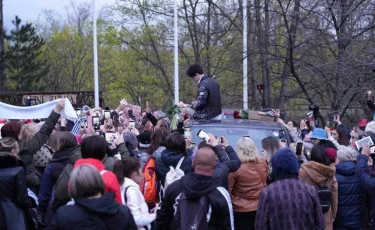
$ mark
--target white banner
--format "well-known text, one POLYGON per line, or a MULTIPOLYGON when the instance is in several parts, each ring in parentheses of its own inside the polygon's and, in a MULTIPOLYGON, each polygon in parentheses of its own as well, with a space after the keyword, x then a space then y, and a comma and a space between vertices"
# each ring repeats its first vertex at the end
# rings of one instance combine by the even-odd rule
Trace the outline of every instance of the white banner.
MULTIPOLYGON (((56 105, 61 99, 56 100, 37 105, 33 106, 23 107, 19 106, 15 106, 3 103, 0 102, 0 119, 40 119, 47 118, 51 113, 54 109, 56 105)), ((78 120, 76 112, 73 107, 69 99, 65 98, 65 105, 64 110, 60 113, 62 117, 65 117, 70 120, 74 121, 78 120)))

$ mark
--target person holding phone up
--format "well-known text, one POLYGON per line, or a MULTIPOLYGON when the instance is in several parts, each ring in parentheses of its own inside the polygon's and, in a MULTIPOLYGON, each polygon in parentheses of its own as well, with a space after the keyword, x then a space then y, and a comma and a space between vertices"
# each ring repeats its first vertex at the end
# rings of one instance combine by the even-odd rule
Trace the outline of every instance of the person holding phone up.
POLYGON ((182 110, 185 114, 195 119, 221 119, 222 110, 221 106, 221 102, 220 87, 216 80, 210 77, 204 75, 202 67, 198 64, 194 64, 189 67, 186 74, 195 81, 198 82, 198 88, 197 99, 191 105, 180 102, 177 104, 182 110))

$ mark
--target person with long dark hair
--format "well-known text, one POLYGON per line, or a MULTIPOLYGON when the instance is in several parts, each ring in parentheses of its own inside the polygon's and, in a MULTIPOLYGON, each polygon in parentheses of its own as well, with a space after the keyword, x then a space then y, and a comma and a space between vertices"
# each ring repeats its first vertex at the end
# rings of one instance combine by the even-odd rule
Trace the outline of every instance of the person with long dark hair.
POLYGON ((39 201, 39 209, 42 213, 46 213, 47 209, 49 205, 52 194, 53 188, 60 176, 62 172, 65 167, 69 162, 69 157, 75 147, 76 148, 78 145, 77 140, 73 134, 69 132, 62 132, 58 131, 51 135, 56 136, 57 142, 54 150, 55 152, 52 157, 52 160, 48 163, 43 175, 41 182, 40 190, 38 195, 39 201))
MULTIPOLYGON (((121 193, 123 204, 127 206, 130 210, 134 218, 136 224, 138 228, 138 230, 151 229, 151 224, 156 218, 156 211, 150 214, 148 206, 142 193, 139 186, 142 180, 141 164, 140 164, 139 160, 133 157, 127 157, 119 161, 115 162, 114 171, 113 171, 117 178, 121 187, 121 193)), ((157 208, 154 209, 157 210, 157 208)))
POLYGON ((164 185, 166 175, 170 170, 170 166, 175 168, 180 160, 183 158, 180 169, 186 174, 192 171, 192 167, 191 165, 192 161, 190 157, 188 157, 186 148, 186 144, 185 139, 183 134, 177 132, 173 132, 167 137, 166 142, 166 149, 162 153, 160 159, 156 159, 156 172, 158 180, 164 185))
POLYGON ((329 230, 333 229, 333 221, 336 217, 338 202, 338 186, 337 181, 335 175, 335 166, 331 164, 330 160, 327 156, 325 148, 321 145, 315 145, 311 151, 311 155, 310 160, 302 165, 299 171, 299 178, 304 181, 316 187, 322 187, 327 186, 331 193, 331 202, 328 212, 324 213, 325 223, 325 230, 329 230))
POLYGON ((268 164, 268 169, 267 184, 273 183, 275 175, 273 173, 271 161, 272 158, 276 151, 277 152, 281 147, 279 141, 274 137, 270 136, 262 140, 262 151, 261 149, 262 154, 265 158, 268 164))

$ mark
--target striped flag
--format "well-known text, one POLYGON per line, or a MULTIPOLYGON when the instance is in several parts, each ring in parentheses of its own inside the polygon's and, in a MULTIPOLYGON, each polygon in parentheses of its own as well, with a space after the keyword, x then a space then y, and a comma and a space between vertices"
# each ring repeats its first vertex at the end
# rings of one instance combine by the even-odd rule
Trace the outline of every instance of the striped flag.
POLYGON ((71 131, 72 134, 76 136, 77 135, 79 134, 81 124, 81 120, 79 119, 80 120, 76 120, 73 127, 71 131))

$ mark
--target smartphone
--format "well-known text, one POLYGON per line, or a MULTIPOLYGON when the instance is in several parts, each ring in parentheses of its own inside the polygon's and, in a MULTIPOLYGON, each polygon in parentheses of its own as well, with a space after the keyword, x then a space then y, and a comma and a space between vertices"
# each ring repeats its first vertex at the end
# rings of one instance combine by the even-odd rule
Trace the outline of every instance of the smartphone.
POLYGON ((129 118, 133 118, 134 117, 133 112, 133 110, 128 110, 128 114, 129 118))
POLYGON ((301 155, 302 153, 303 147, 303 143, 297 143, 296 148, 296 155, 301 155))
POLYGON ((184 135, 185 139, 189 138, 189 137, 191 134, 191 129, 189 127, 185 127, 184 130, 184 135))
POLYGON ((95 130, 100 130, 100 117, 98 116, 93 116, 92 119, 92 124, 95 130))
POLYGON ((105 134, 105 138, 108 144, 109 143, 114 143, 112 142, 118 138, 118 137, 117 133, 113 132, 106 132, 105 134))
POLYGON ((129 125, 128 128, 130 129, 134 129, 135 127, 135 121, 129 121, 129 125))
POLYGON ((374 145, 373 141, 372 141, 371 137, 366 137, 362 139, 355 142, 355 144, 358 150, 361 151, 359 150, 365 146, 369 146, 370 147, 374 145))
POLYGON ((109 120, 111 117, 111 112, 109 111, 104 111, 104 118, 105 120, 109 120))
POLYGON ((207 142, 209 142, 210 139, 209 134, 201 129, 201 130, 198 131, 197 136, 207 142))

